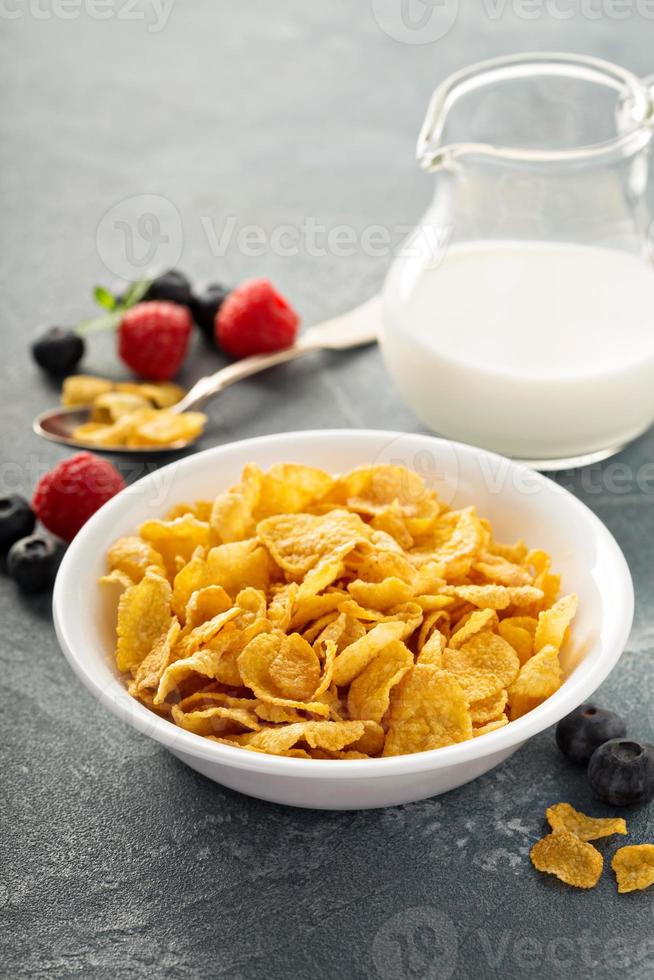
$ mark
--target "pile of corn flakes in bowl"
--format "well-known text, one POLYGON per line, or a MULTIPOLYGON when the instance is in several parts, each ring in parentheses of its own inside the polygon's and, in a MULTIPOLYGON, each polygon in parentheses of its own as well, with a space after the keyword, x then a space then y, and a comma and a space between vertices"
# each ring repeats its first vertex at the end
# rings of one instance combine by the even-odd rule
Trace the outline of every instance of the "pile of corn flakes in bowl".
POLYGON ((281 463, 264 473, 255 465, 246 466, 240 483, 213 500, 178 506, 164 518, 144 522, 134 536, 120 538, 108 551, 109 580, 125 586, 118 610, 116 661, 119 670, 131 673, 130 694, 186 730, 249 750, 302 758, 335 759, 398 755, 443 747, 496 730, 535 707, 559 689, 562 677, 558 653, 578 604, 575 594, 557 600, 559 581, 545 552, 495 542, 491 526, 470 507, 452 511, 445 507, 417 474, 398 466, 362 467, 338 478, 312 467, 281 463))
POLYGON ((89 375, 72 375, 64 380, 60 403, 66 408, 90 407, 90 420, 73 429, 72 436, 78 443, 97 449, 150 447, 177 448, 198 438, 203 432, 207 419, 203 412, 187 412, 174 413, 169 410, 182 399, 185 393, 184 389, 171 382, 143 382, 129 381, 117 382, 89 375))
MULTIPOLYGON (((482 462, 497 458, 471 447, 457 447, 459 477, 456 492, 437 493, 407 466, 382 463, 338 470, 332 461, 379 460, 392 434, 330 431, 266 437, 212 449, 160 470, 111 502, 83 530, 68 551, 55 591, 55 619, 61 644, 78 674, 109 707, 211 778, 249 794, 290 804, 338 808, 384 805, 423 798, 464 783, 506 758, 527 738, 556 721, 594 690, 620 655, 616 644, 628 629, 630 580, 616 543, 582 504, 538 474, 529 473, 539 492, 527 494, 509 483, 499 497, 485 486, 482 462), (602 557, 587 566, 570 559, 562 545, 577 536, 596 535, 602 557), (76 621, 67 592, 81 563, 102 583, 84 585, 77 605, 92 604, 76 621), (538 542, 564 556, 565 578, 581 596, 561 590, 558 571, 538 542), (485 513, 511 534, 524 527, 528 543, 499 540, 485 513), (174 507, 152 503, 163 482, 174 507), (614 596, 624 591, 625 603, 612 617, 610 585, 614 596), (570 648, 579 648, 580 666, 570 662, 570 648), (588 631, 595 616, 603 632, 588 631), (212 499, 207 490, 228 486, 212 499)), ((447 444, 428 436, 402 436, 409 446, 437 452, 447 444)))

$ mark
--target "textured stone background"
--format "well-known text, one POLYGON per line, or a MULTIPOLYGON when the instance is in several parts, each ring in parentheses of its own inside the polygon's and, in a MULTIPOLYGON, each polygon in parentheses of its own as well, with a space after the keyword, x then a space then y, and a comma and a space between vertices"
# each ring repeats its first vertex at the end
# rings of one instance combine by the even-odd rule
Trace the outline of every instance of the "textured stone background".
MULTIPOLYGON (((617 897, 610 872, 591 893, 575 892, 536 874, 528 864, 528 846, 543 833, 543 808, 560 798, 604 813, 589 797, 583 778, 558 755, 548 731, 490 775, 446 797, 387 811, 333 814, 289 810, 241 797, 203 779, 99 708, 67 669, 52 630, 48 598, 22 599, 5 579, 0 588, 2 863, 0 869, 1 973, 18 977, 353 977, 410 978, 535 977, 653 977, 652 893, 617 897)), ((556 17, 551 8, 519 17, 514 4, 464 1, 449 34, 432 44, 402 43, 382 31, 377 19, 397 28, 400 4, 364 1, 176 0, 164 27, 150 2, 109 4, 109 19, 95 20, 91 5, 57 7, 55 0, 7 0, 0 13, 2 224, 2 489, 29 490, 38 475, 63 455, 30 434, 31 416, 52 403, 56 394, 27 358, 27 340, 41 323, 68 322, 90 313, 89 286, 114 278, 118 251, 102 216, 134 195, 160 195, 178 210, 183 231, 168 244, 181 250, 180 266, 197 276, 232 280, 267 273, 294 299, 307 321, 337 312, 370 295, 382 281, 388 258, 363 254, 246 255, 233 242, 221 256, 212 237, 229 217, 269 229, 311 217, 324 226, 411 223, 423 211, 432 186, 413 165, 413 143, 432 87, 450 71, 486 56, 530 49, 573 49, 610 58, 644 74, 653 71, 654 23, 632 8, 618 21, 609 3, 558 5, 572 17, 556 17)), ((233 390, 210 412, 214 425, 204 444, 292 428, 368 426, 420 431, 420 426, 387 381, 377 350, 290 366, 233 390)), ((638 612, 628 649, 600 697, 629 717, 633 733, 652 738, 653 574, 651 556, 654 434, 649 433, 615 461, 559 478, 592 507, 613 531, 627 555, 636 583, 638 612)), ((87 365, 93 371, 118 371, 109 343, 98 339, 87 365)), ((633 840, 654 839, 651 810, 630 816, 633 840)), ((218 358, 198 346, 194 373, 217 366, 218 358)), ((452 0, 438 16, 455 16, 452 0)))

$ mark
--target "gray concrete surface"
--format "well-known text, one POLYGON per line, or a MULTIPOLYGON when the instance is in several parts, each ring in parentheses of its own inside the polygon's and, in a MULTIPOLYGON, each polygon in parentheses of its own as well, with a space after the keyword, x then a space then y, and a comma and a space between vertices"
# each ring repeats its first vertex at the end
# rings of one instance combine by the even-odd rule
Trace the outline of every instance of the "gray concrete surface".
MULTIPOLYGON (((26 599, 4 577, 0 583, 1 759, 0 974, 14 978, 313 977, 450 978, 654 977, 651 892, 618 897, 610 871, 592 893, 572 891, 530 869, 528 846, 544 832, 543 807, 559 799, 606 813, 591 800, 583 777, 559 756, 548 731, 487 777, 442 798, 386 811, 334 814, 283 809, 238 796, 203 779, 102 710, 74 679, 57 647, 47 597, 26 599)), ((0 12, 2 247, 0 319, 2 406, 1 490, 30 490, 37 476, 64 455, 30 434, 31 416, 54 402, 55 390, 29 362, 28 339, 40 326, 91 314, 90 285, 113 280, 123 257, 112 221, 125 216, 125 199, 155 194, 168 244, 193 277, 231 281, 267 273, 291 296, 308 322, 367 298, 380 284, 389 258, 357 248, 347 257, 305 242, 295 256, 278 255, 268 244, 258 256, 232 239, 224 249, 218 238, 228 219, 267 230, 313 219, 318 226, 400 226, 418 219, 432 186, 414 167, 413 144, 431 88, 448 72, 484 56, 530 49, 569 49, 608 57, 644 74, 653 71, 654 24, 643 5, 585 4, 526 6, 464 0, 447 35, 421 45, 397 39, 398 3, 176 0, 165 23, 154 4, 6 0, 0 12)), ((214 409, 205 445, 291 428, 363 426, 421 430, 386 378, 377 350, 288 366, 230 392, 214 409)), ((654 433, 648 433, 613 462, 559 477, 609 525, 626 553, 637 585, 637 616, 628 649, 599 698, 627 716, 633 733, 652 739, 654 433)), ((95 372, 120 372, 107 339, 96 340, 85 366, 95 372)), ((633 840, 654 840, 652 808, 629 816, 633 840)), ((199 345, 184 380, 220 362, 199 345)), ((140 474, 125 461, 122 469, 130 480, 140 474)), ((457 14, 450 0, 438 16, 457 14)))

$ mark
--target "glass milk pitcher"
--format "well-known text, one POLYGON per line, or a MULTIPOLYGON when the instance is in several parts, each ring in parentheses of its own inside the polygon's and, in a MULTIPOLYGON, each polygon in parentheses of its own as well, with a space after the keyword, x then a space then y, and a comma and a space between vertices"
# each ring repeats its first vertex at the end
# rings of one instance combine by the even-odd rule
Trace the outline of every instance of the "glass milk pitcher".
POLYGON ((435 195, 423 219, 398 254, 385 282, 382 344, 388 370, 411 407, 428 426, 440 434, 527 461, 540 469, 557 469, 607 458, 654 422, 654 228, 646 200, 649 154, 654 124, 652 84, 612 64, 592 58, 563 54, 535 54, 487 61, 451 76, 434 93, 417 145, 421 167, 437 175, 435 195))

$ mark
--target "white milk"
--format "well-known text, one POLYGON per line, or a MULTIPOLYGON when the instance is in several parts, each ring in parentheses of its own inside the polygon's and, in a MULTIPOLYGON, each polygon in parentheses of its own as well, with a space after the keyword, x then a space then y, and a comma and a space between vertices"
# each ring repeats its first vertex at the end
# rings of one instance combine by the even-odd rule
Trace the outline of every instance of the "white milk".
POLYGON ((434 430, 452 438, 525 459, 553 459, 606 450, 632 438, 654 421, 654 265, 626 252, 587 246, 497 241, 451 247, 437 267, 419 270, 416 263, 404 262, 390 276, 385 289, 385 320, 382 341, 388 368, 415 412, 434 430))

